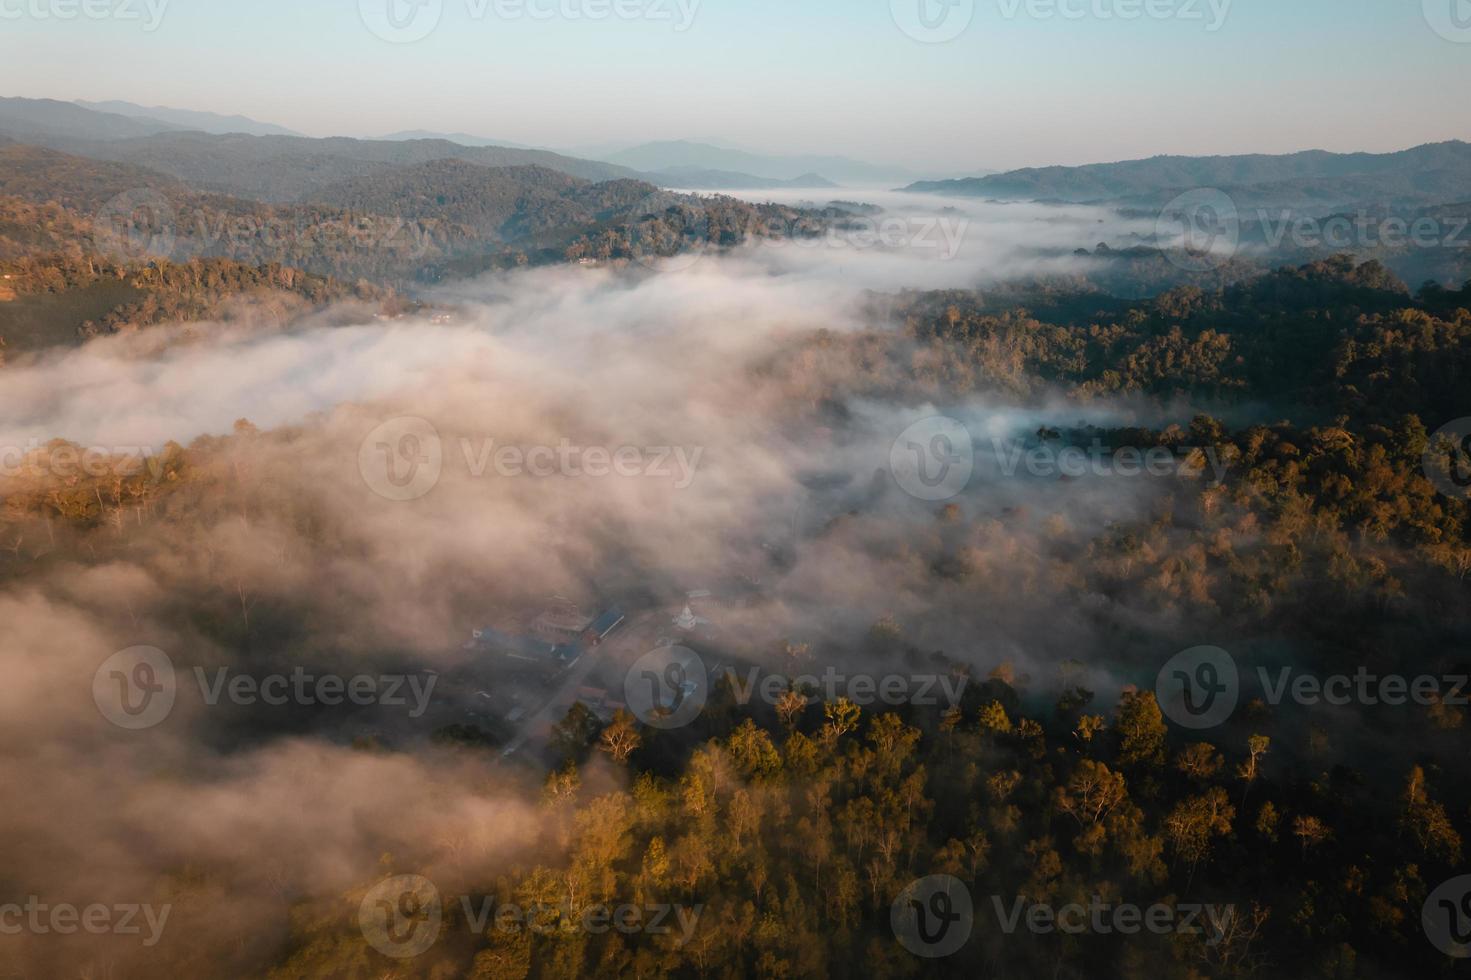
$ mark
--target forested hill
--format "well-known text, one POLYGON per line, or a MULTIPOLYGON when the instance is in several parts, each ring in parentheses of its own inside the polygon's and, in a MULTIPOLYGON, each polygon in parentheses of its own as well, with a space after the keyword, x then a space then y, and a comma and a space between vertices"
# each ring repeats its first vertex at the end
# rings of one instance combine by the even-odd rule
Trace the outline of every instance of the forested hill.
POLYGON ((166 195, 182 195, 192 193, 187 185, 167 175, 141 167, 80 157, 45 148, 0 140, 0 196, 11 196, 35 203, 55 202, 67 207, 93 212, 120 194, 142 190, 154 190, 166 195))
POLYGON ((1375 199, 1434 204, 1471 198, 1471 143, 1451 141, 1382 154, 1309 151, 1291 154, 1200 157, 1171 156, 1071 167, 1026 168, 983 177, 913 183, 904 190, 985 198, 1054 200, 1074 202, 1165 201, 1183 189, 1206 187, 1236 191, 1270 184, 1277 200, 1312 199, 1327 204, 1375 199))
POLYGON ((657 192, 657 187, 638 180, 619 180, 591 183, 538 165, 489 169, 463 160, 447 159, 396 169, 373 176, 354 178, 334 184, 312 194, 311 201, 356 210, 396 215, 417 220, 432 219, 462 223, 487 234, 509 239, 562 226, 581 225, 609 217, 618 209, 632 207, 657 192))
POLYGON ((241 293, 291 293, 290 310, 350 298, 382 298, 419 284, 501 268, 587 259, 612 262, 653 261, 687 249, 738 245, 752 235, 817 233, 825 215, 776 205, 753 205, 731 198, 682 196, 630 178, 595 183, 538 166, 494 168, 452 158, 387 170, 326 187, 318 200, 278 205, 202 191, 168 175, 133 165, 84 158, 38 147, 10 143, 0 147, 0 264, 8 277, 0 291, 0 336, 13 352, 75 342, 99 332, 216 316, 241 293))
POLYGON ((152 119, 94 111, 72 103, 0 97, 0 135, 78 155, 145 167, 184 180, 201 189, 266 201, 287 202, 343 179, 370 175, 391 168, 444 159, 460 159, 486 167, 539 166, 592 181, 640 176, 636 171, 612 164, 565 156, 551 151, 494 146, 467 146, 441 139, 393 140, 362 140, 344 137, 320 139, 283 135, 211 134, 152 119))

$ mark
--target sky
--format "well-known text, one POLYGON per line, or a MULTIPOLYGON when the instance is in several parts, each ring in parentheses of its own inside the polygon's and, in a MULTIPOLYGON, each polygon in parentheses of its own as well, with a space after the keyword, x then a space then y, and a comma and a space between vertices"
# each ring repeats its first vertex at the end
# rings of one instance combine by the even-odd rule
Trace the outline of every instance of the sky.
POLYGON ((842 154, 938 174, 1106 161, 1162 154, 1272 153, 1308 149, 1387 151, 1471 134, 1464 98, 1471 85, 1471 0, 247 0, 0 0, 0 95, 124 101, 248 115, 313 135, 378 135, 406 129, 459 132, 538 146, 569 148, 695 138, 762 152, 842 154))

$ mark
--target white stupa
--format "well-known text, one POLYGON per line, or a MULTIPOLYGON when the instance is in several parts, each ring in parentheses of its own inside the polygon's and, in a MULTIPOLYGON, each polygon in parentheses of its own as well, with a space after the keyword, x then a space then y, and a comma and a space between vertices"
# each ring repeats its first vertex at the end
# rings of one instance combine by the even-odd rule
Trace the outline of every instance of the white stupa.
POLYGON ((706 622, 695 615, 688 602, 684 607, 680 615, 673 620, 673 624, 678 628, 684 631, 692 631, 702 623, 706 622))

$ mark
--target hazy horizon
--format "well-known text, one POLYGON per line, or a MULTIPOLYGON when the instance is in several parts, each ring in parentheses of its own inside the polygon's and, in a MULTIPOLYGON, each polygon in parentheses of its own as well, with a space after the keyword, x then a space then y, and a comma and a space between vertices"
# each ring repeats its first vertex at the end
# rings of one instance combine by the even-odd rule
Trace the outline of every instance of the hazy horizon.
POLYGON ((1224 0, 897 0, 859 4, 814 0, 795 9, 764 0, 739 4, 706 0, 370 0, 300 8, 272 0, 241 9, 213 0, 95 0, 80 12, 39 0, 0 0, 7 38, 0 85, 9 94, 70 100, 113 100, 243 115, 315 136, 366 136, 424 129, 568 151, 607 144, 691 138, 772 154, 837 154, 939 174, 1180 155, 1276 154, 1306 149, 1382 152, 1467 136, 1449 116, 1452 95, 1471 81, 1470 37, 1450 0, 1398 5, 1356 3, 1350 18, 1341 3, 1307 0, 1290 7, 1224 0), (1352 52, 1374 50, 1372 70, 1352 52))
MULTIPOLYGON (((96 111, 108 111, 95 105, 112 101, 128 102, 141 107, 245 117, 253 122, 281 126, 312 139, 343 138, 378 141, 410 132, 473 137, 500 144, 554 152, 565 156, 597 159, 648 144, 685 142, 763 156, 782 157, 844 157, 870 164, 908 169, 920 177, 980 175, 1017 169, 1098 165, 1161 157, 1273 156, 1312 152, 1383 154, 1441 143, 1471 141, 1471 131, 1459 131, 1438 135, 1432 134, 1404 143, 1381 139, 1346 137, 1341 145, 1287 144, 1272 148, 1250 145, 1198 151, 1163 148, 1133 152, 1122 146, 1117 154, 1105 157, 1089 155, 1084 148, 1074 158, 1041 160, 1004 167, 981 162, 973 166, 926 166, 879 154, 870 155, 838 146, 774 146, 746 144, 717 135, 656 135, 595 143, 568 144, 527 142, 451 122, 441 127, 415 126, 358 131, 308 130, 290 125, 278 119, 228 105, 167 103, 140 99, 78 95, 65 97, 41 92, 4 92, 0 96, 89 104, 96 111)), ((881 181, 868 185, 842 180, 838 185, 854 189, 887 188, 889 183, 881 181)))

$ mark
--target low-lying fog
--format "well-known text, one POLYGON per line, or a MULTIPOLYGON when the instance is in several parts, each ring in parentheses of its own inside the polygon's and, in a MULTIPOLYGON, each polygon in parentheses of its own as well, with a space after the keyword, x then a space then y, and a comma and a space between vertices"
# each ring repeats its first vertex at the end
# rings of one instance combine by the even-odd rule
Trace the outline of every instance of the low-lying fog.
MULTIPOLYGON (((460 307, 452 325, 376 320, 365 309, 356 325, 342 326, 340 312, 281 331, 252 326, 178 328, 96 340, 78 349, 11 361, 0 397, 0 445, 17 446, 61 436, 84 444, 149 445, 227 431, 236 418, 247 417, 262 428, 299 422, 311 413, 350 401, 371 400, 418 386, 433 388, 436 376, 475 364, 520 357, 553 358, 561 368, 538 380, 547 386, 590 383, 586 373, 632 375, 656 366, 670 350, 689 346, 723 364, 731 356, 749 355, 778 335, 867 325, 861 310, 868 290, 972 288, 1017 278, 1079 272, 1088 264, 1071 250, 1146 230, 1103 209, 999 203, 899 193, 841 191, 834 199, 882 208, 814 240, 761 240, 730 252, 684 256, 623 270, 557 266, 451 284, 427 293, 423 298, 460 307)), ((749 199, 824 206, 829 198, 808 191, 738 192, 749 199)))
MULTIPOLYGON (((989 670, 1007 659, 1040 679, 1099 648, 1056 543, 1147 512, 1157 496, 1147 481, 998 475, 987 439, 1057 424, 1158 419, 1148 406, 1043 400, 1021 407, 987 395, 959 404, 863 397, 832 406, 847 364, 801 344, 813 331, 863 328, 866 290, 965 286, 1021 273, 1067 270, 1070 259, 1038 254, 1110 237, 1100 212, 904 198, 906 221, 968 220, 950 259, 918 248, 756 245, 657 270, 550 267, 448 286, 425 298, 454 310, 454 321, 319 318, 288 328, 242 324, 160 328, 9 363, 0 390, 0 447, 58 438, 117 450, 228 432, 243 417, 264 431, 236 438, 153 512, 127 515, 66 561, 51 560, 0 592, 9 670, 0 692, 0 778, 26 801, 0 813, 0 837, 29 842, 5 870, 10 891, 76 902, 145 900, 164 874, 191 868, 204 881, 176 913, 185 975, 229 975, 234 951, 267 948, 285 926, 285 904, 374 881, 386 851, 447 877, 493 874, 505 857, 536 842, 535 778, 426 750, 364 754, 311 734, 230 746, 209 711, 184 703, 157 728, 126 733, 102 718, 92 698, 94 673, 113 652, 144 643, 167 651, 181 670, 194 665, 438 663, 458 654, 469 629, 498 609, 558 592, 679 596, 685 589, 759 580, 761 600, 728 616, 722 634, 741 656, 766 659, 788 639, 861 664, 861 638, 874 621, 891 615, 911 642, 989 670), (979 476, 954 500, 962 520, 946 521, 940 502, 906 491, 890 470, 897 439, 910 425, 940 413, 963 419, 979 443, 979 476), (629 449, 632 475, 501 473, 496 449, 629 449), (428 489, 386 481, 376 454, 403 452, 404 417, 428 422, 410 448, 440 470, 428 489), (934 575, 943 555, 967 564, 964 582, 934 575)), ((19 562, 48 553, 44 528, 3 543, 19 562)), ((1123 681, 1092 668, 1102 703, 1123 681)), ((15 960, 49 966, 39 944, 15 960)), ((898 198, 877 196, 892 217, 898 198)))

